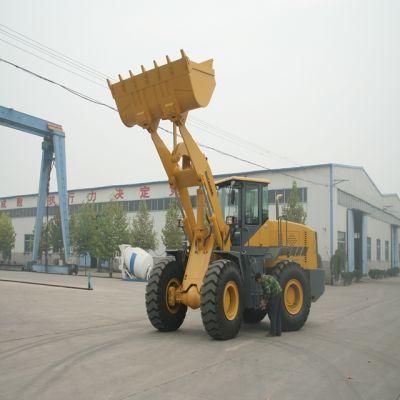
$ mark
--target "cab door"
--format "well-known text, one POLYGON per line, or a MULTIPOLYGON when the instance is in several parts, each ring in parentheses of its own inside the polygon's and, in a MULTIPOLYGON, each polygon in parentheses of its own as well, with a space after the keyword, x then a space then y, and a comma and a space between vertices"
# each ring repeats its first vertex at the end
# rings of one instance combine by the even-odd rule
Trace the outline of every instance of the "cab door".
POLYGON ((257 183, 246 182, 243 187, 242 200, 243 207, 242 208, 242 233, 241 237, 242 241, 242 246, 245 246, 249 239, 256 233, 260 226, 261 222, 261 204, 262 200, 261 185, 257 183))

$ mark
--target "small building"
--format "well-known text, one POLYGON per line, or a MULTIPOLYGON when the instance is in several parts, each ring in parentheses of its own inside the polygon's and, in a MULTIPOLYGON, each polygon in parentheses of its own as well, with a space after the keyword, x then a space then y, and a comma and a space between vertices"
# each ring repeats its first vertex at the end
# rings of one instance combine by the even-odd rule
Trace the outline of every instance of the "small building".
MULTIPOLYGON (((217 176, 216 179, 231 175, 240 175, 270 179, 269 192, 269 218, 275 218, 275 199, 277 194, 281 194, 280 203, 283 208, 289 197, 293 182, 297 182, 301 201, 307 214, 306 223, 318 232, 318 248, 324 267, 328 269, 330 259, 338 247, 343 247, 346 251, 349 271, 357 269, 366 274, 370 268, 384 269, 399 266, 400 251, 399 240, 400 212, 400 197, 396 194, 382 194, 364 169, 360 167, 336 164, 323 164, 281 169, 261 170, 217 176)), ((135 184, 110 186, 69 190, 69 213, 77 212, 83 202, 94 203, 98 210, 106 203, 112 200, 121 203, 131 218, 137 211, 140 201, 145 201, 153 217, 160 247, 154 253, 159 254, 164 250, 160 235, 165 222, 165 213, 174 194, 167 181, 158 181, 135 184)), ((0 198, 0 212, 6 212, 11 216, 16 234, 16 244, 12 254, 12 260, 18 263, 29 261, 37 202, 37 194, 0 198)), ((49 216, 54 215, 58 201, 58 195, 50 192, 47 203, 49 216)))

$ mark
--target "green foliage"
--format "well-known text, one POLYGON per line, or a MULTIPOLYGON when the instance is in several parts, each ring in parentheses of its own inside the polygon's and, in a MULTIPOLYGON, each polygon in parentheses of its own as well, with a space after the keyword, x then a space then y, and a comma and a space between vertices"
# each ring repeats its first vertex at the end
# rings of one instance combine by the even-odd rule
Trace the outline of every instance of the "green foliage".
POLYGON ((352 272, 343 272, 342 271, 341 276, 343 280, 343 285, 346 286, 351 285, 352 281, 354 277, 354 273, 352 272))
POLYGON ((370 269, 368 273, 369 277, 372 279, 381 279, 387 277, 399 276, 399 268, 397 267, 394 268, 389 268, 388 270, 376 269, 370 269))
POLYGON ((361 272, 359 269, 356 269, 353 274, 354 276, 354 278, 356 282, 360 282, 363 276, 362 270, 361 272))
POLYGON ((165 224, 164 228, 162 230, 162 239, 163 243, 167 249, 181 249, 182 247, 184 236, 182 228, 178 227, 177 222, 180 215, 180 212, 175 200, 171 200, 168 209, 166 213, 165 224))
POLYGON ((49 221, 44 223, 42 227, 41 237, 39 247, 40 254, 46 251, 46 247, 54 252, 63 252, 63 245, 62 234, 60 212, 58 207, 53 218, 49 219, 49 221))
POLYGON ((49 222, 49 244, 51 248, 52 248, 54 252, 62 252, 63 250, 63 244, 62 233, 61 222, 60 211, 58 207, 57 207, 55 215, 49 222))
POLYGON ((129 240, 129 232, 128 227, 127 214, 121 205, 115 202, 110 202, 102 208, 97 217, 97 234, 95 234, 95 249, 94 254, 97 258, 107 260, 111 259, 115 254, 120 244, 127 243, 129 240))
POLYGON ((147 251, 150 250, 155 250, 157 243, 156 234, 154 228, 154 222, 151 218, 150 214, 147 208, 145 201, 141 201, 139 205, 139 210, 136 216, 133 217, 131 230, 130 231, 131 244, 135 247, 139 247, 147 251))
POLYGON ((96 254, 96 247, 99 239, 97 223, 97 216, 95 206, 91 203, 87 203, 82 205, 78 213, 72 215, 70 221, 71 241, 74 247, 75 251, 79 254, 86 252, 93 254, 96 254))
POLYGON ((4 258, 9 259, 11 256, 11 251, 15 244, 15 239, 16 235, 13 227, 11 219, 8 215, 4 213, 0 213, 0 253, 2 253, 4 258))
POLYGON ((346 255, 344 249, 340 248, 338 248, 335 252, 331 259, 331 272, 334 278, 334 281, 338 281, 340 276, 345 272, 346 266, 346 255))
POLYGON ((300 201, 300 195, 296 181, 293 181, 291 192, 285 210, 288 220, 294 222, 304 224, 306 220, 307 215, 300 201))

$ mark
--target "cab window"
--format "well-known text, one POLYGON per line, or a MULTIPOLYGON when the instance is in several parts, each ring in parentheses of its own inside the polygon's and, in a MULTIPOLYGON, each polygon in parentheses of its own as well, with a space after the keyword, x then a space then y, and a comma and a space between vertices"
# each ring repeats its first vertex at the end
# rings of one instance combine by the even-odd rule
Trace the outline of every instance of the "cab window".
POLYGON ((268 186, 266 185, 262 187, 262 223, 263 223, 268 220, 269 216, 268 203, 268 186))
POLYGON ((259 185, 246 185, 245 192, 245 225, 259 225, 259 185))

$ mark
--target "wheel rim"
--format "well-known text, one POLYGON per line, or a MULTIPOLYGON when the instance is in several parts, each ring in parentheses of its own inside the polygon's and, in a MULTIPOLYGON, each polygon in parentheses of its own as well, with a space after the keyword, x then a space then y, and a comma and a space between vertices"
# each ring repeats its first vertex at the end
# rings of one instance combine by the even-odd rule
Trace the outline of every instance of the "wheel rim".
POLYGON ((285 287, 284 294, 284 300, 285 306, 287 311, 292 315, 298 314, 302 308, 304 299, 303 288, 300 282, 296 279, 292 279, 287 282, 285 287))
POLYGON ((176 302, 171 302, 170 300, 170 296, 169 294, 170 290, 174 290, 178 288, 180 286, 180 282, 176 278, 172 278, 168 283, 166 287, 166 291, 165 296, 166 306, 169 312, 175 315, 178 311, 180 304, 176 302))
POLYGON ((238 314, 239 306, 239 292, 238 287, 235 281, 231 280, 225 286, 223 296, 223 304, 225 317, 229 320, 234 320, 238 314))

